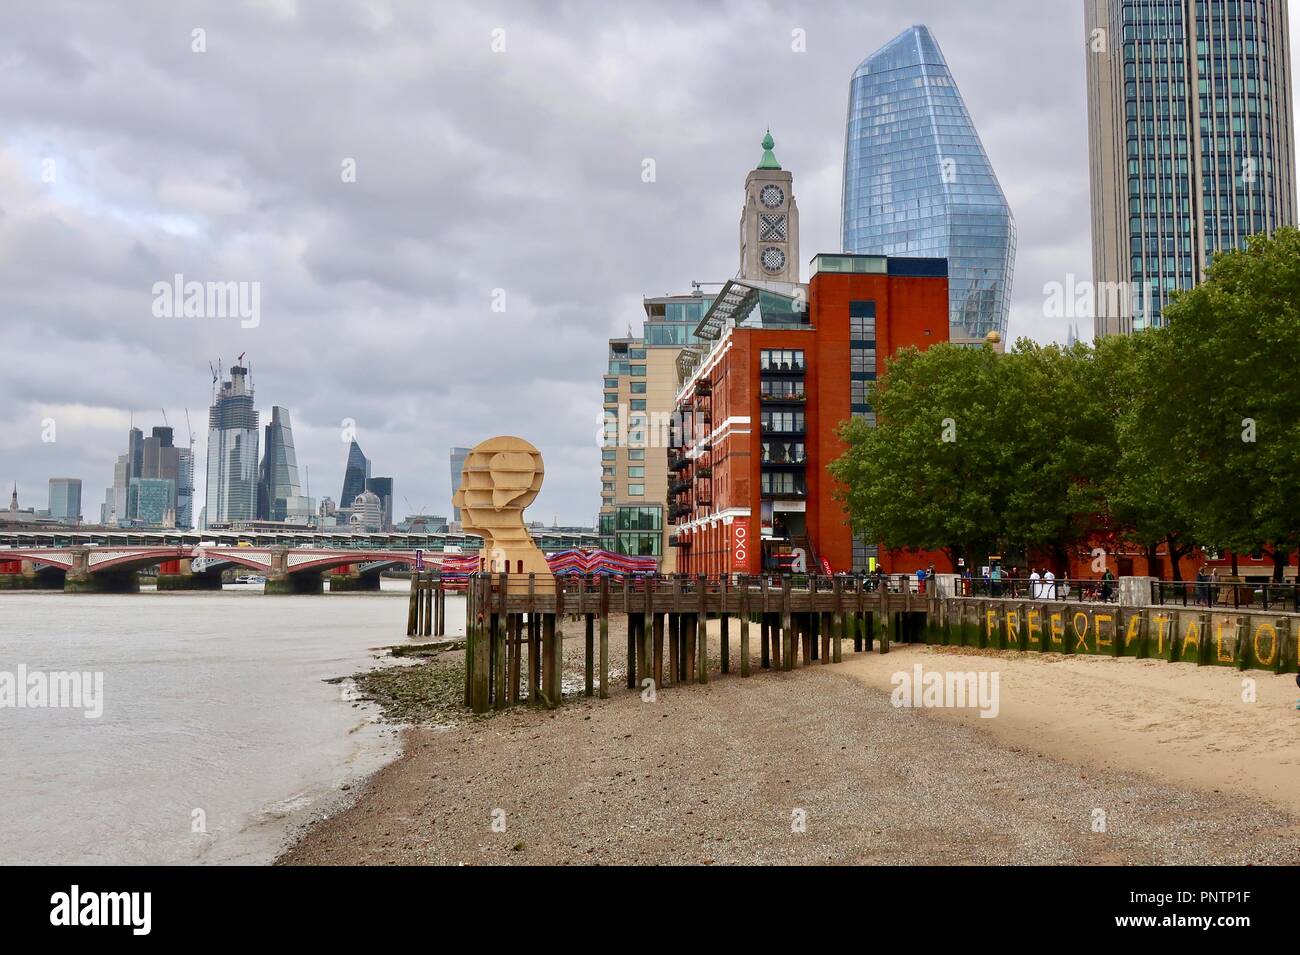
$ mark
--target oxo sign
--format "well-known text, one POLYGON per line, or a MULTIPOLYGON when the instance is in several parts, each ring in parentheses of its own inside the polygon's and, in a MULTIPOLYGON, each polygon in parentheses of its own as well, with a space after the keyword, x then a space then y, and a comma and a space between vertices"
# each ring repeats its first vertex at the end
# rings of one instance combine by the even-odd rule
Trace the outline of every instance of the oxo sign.
POLYGON ((749 531, 749 519, 735 519, 732 523, 732 543, 733 567, 740 569, 748 568, 749 531))

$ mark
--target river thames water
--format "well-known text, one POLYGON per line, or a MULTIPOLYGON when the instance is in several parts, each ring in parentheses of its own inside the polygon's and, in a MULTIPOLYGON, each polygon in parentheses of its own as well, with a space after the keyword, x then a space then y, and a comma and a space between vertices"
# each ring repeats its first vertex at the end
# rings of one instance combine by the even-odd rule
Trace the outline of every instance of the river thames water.
MULTIPOLYGON (((407 582, 394 580, 379 593, 266 597, 258 585, 234 585, 219 593, 68 594, 57 592, 0 592, 0 673, 78 671, 103 674, 103 716, 89 720, 81 709, 0 707, 0 863, 263 863, 274 859, 292 831, 339 806, 349 787, 399 753, 397 729, 378 723, 374 707, 354 702, 355 686, 324 682, 373 667, 381 648, 405 642, 407 582)), ((448 604, 448 633, 463 627, 463 602, 448 604)))

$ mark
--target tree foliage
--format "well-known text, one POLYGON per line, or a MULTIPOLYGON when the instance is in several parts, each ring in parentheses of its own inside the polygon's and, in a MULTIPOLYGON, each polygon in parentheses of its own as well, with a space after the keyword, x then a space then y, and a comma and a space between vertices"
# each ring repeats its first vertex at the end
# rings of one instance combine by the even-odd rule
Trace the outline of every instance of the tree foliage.
POLYGON ((1234 552, 1269 550, 1279 563, 1300 540, 1300 231, 1283 228, 1272 239, 1255 236, 1244 250, 1219 254, 1201 286, 1179 296, 1166 308, 1167 327, 1066 348, 1020 340, 1008 354, 946 345, 898 353, 871 394, 879 426, 853 420, 842 428, 848 451, 829 468, 844 488, 841 496, 855 533, 893 548, 941 549, 975 558, 1004 547, 1051 550, 1062 569, 1070 550, 1110 537, 1131 540, 1151 555, 1164 543, 1176 561, 1197 543, 1234 552))

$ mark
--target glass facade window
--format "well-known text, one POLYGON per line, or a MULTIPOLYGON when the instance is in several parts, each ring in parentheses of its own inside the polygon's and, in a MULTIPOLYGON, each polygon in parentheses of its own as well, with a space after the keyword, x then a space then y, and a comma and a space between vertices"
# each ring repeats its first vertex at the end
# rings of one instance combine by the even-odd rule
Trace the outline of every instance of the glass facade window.
POLYGON ((628 487, 628 495, 631 497, 640 497, 645 495, 645 488, 643 484, 630 484, 628 487))
POLYGON ((1086 18, 1090 29, 1100 28, 1124 40, 1089 60, 1090 135, 1094 204, 1094 273, 1106 287, 1128 286, 1116 298, 1095 305, 1097 334, 1127 332, 1160 325, 1171 292, 1196 286, 1217 250, 1243 248, 1248 236, 1295 224, 1294 123, 1285 72, 1290 66, 1284 0, 1087 0, 1086 18))
POLYGON ((646 373, 646 367, 643 363, 639 365, 631 365, 630 368, 629 374, 634 377, 645 377, 646 373))
POLYGON ((632 394, 646 394, 647 390, 647 382, 643 381, 632 381, 630 384, 632 394))
POLYGON ((631 449, 627 452, 628 460, 631 461, 644 461, 646 458, 646 453, 645 449, 631 449))
POLYGON ((1016 248, 1015 221, 963 100, 935 39, 926 26, 913 26, 862 62, 852 77, 848 109, 842 199, 842 245, 846 252, 874 255, 939 257, 948 259, 951 337, 977 339, 996 329, 1005 339, 1016 248))
POLYGON ((635 411, 647 411, 647 399, 630 399, 630 410, 635 411))
POLYGON ((632 466, 628 468, 628 477, 635 479, 645 479, 645 466, 632 466))

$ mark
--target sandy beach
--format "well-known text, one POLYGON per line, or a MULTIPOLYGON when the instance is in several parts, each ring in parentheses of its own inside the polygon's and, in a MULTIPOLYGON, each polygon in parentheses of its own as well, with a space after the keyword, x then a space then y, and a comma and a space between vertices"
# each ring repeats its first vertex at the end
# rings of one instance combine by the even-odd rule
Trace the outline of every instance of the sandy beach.
MULTIPOLYGON (((404 756, 369 779, 350 808, 313 826, 279 859, 282 864, 1026 864, 1300 864, 1300 722, 1294 677, 1255 673, 1257 702, 1241 703, 1242 675, 1234 670, 1124 659, 1021 655, 898 645, 888 655, 845 652, 845 662, 776 674, 757 668, 749 680, 738 677, 738 638, 732 637, 733 673, 720 675, 715 623, 709 685, 665 689, 650 703, 613 676, 610 700, 572 698, 554 712, 525 707, 480 719, 452 711, 406 731, 404 756), (999 716, 982 720, 974 710, 900 708, 890 703, 891 675, 919 663, 927 670, 998 671, 1000 682, 999 716)), ((580 626, 566 625, 566 686, 580 686, 583 651, 580 626)), ((613 668, 621 672, 625 638, 616 632, 610 640, 613 668)), ((459 655, 446 653, 433 667, 455 667, 459 655)))

